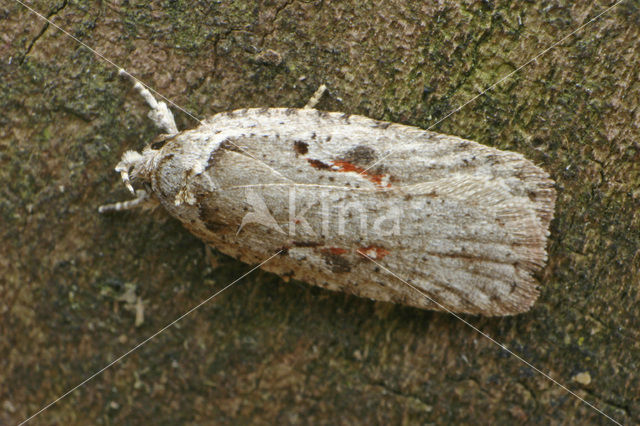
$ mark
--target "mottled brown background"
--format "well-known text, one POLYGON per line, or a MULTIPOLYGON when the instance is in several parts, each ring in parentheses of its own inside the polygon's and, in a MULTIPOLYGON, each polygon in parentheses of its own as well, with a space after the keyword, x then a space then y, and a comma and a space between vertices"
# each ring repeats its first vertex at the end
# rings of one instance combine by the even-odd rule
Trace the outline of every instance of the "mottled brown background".
MULTIPOLYGON (((146 107, 116 69, 11 0, 1 0, 0 19, 0 424, 24 419, 249 269, 246 265, 213 252, 213 268, 201 243, 161 212, 98 215, 97 206, 129 197, 112 168, 125 149, 138 149, 158 133, 146 117, 146 107), (132 302, 138 294, 143 302, 144 322, 136 328, 132 302)), ((608 420, 453 317, 336 294, 257 271, 33 420, 32 424, 381 423, 503 423, 608 424, 608 420)), ((230 109, 259 106, 302 106, 321 82, 331 89, 318 106, 426 128, 610 5, 612 1, 453 1, 449 2, 387 1, 77 1, 30 1, 37 10, 198 117, 230 109)), ((640 147, 639 70, 640 8, 638 0, 626 0, 609 13, 437 126, 435 130, 522 153, 552 173, 559 195, 549 246, 550 264, 539 274, 543 294, 531 312, 513 318, 465 318, 621 422, 640 422, 640 295, 640 147)), ((179 129, 196 125, 186 114, 177 112, 179 129)))

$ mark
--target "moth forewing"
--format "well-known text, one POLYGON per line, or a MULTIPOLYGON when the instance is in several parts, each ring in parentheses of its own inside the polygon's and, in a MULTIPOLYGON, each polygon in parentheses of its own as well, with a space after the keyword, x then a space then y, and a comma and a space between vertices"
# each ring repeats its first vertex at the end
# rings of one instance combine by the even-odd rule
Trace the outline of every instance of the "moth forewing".
POLYGON ((191 232, 220 251, 248 263, 258 263, 280 251, 280 255, 261 266, 266 270, 326 288, 378 300, 400 303, 421 308, 485 315, 509 315, 527 311, 539 295, 533 274, 546 263, 546 242, 555 200, 554 186, 547 173, 519 154, 492 148, 464 139, 354 115, 309 109, 262 108, 240 110, 218 114, 204 121, 199 127, 173 135, 158 149, 147 148, 130 166, 132 177, 148 182, 152 192, 146 196, 161 204, 191 232))

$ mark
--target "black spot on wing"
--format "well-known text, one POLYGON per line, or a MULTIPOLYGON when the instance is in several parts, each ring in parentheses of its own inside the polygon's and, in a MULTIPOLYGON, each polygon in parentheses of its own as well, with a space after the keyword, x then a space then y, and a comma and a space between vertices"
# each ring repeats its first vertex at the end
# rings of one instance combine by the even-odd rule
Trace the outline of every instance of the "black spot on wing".
POLYGON ((298 140, 297 140, 295 141, 294 142, 294 151, 299 155, 304 155, 308 153, 308 144, 302 141, 298 140))
POLYGON ((218 208, 212 207, 204 200, 200 199, 198 202, 198 207, 199 217, 207 229, 213 232, 218 232, 223 229, 227 228, 228 225, 223 222, 220 217, 218 212, 218 208))
POLYGON ((178 135, 173 135, 161 134, 163 135, 159 135, 150 145, 150 148, 154 150, 158 150, 162 148, 167 142, 175 138, 178 135))
POLYGON ((318 242, 308 241, 293 241, 293 246, 298 247, 318 247, 322 245, 322 244, 318 242))
POLYGON ((372 163, 376 161, 377 157, 376 153, 374 149, 368 146, 364 145, 358 145, 348 151, 343 155, 341 159, 349 162, 359 166, 367 166, 372 163))
POLYGON ((331 170, 331 166, 319 160, 315 159, 307 159, 307 160, 311 166, 317 169, 322 170, 331 170))
MULTIPOLYGON (((220 143, 220 149, 223 149, 229 151, 238 152, 238 153, 242 152, 242 149, 237 145, 232 142, 228 139, 225 140, 220 143)), ((255 136, 255 134, 251 134, 250 136, 255 136)))
POLYGON ((333 273, 349 273, 351 270, 351 264, 347 259, 340 255, 335 254, 328 252, 323 252, 322 255, 323 259, 327 265, 333 273))

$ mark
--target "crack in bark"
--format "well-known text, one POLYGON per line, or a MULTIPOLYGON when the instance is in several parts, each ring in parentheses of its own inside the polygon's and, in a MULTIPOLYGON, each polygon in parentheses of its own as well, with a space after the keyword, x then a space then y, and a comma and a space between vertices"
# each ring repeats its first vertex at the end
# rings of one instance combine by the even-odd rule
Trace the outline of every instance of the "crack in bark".
MULTIPOLYGON (((626 417, 631 418, 630 409, 628 405, 622 405, 613 401, 609 399, 605 399, 601 398, 592 390, 584 388, 580 388, 591 397, 592 401, 590 402, 595 404, 595 401, 599 401, 615 409, 623 411, 626 417)), ((620 419, 615 419, 618 420, 620 419)))
POLYGON ((526 391, 530 393, 532 402, 533 402, 534 408, 537 409, 539 405, 538 403, 538 399, 539 397, 531 386, 529 386, 527 382, 518 380, 516 383, 523 387, 526 391))
POLYGON ((276 22, 280 13, 285 9, 295 2, 294 0, 288 0, 283 4, 275 9, 274 16, 270 23, 271 29, 262 35, 260 41, 260 46, 263 47, 266 39, 269 35, 270 36, 277 31, 276 22))
POLYGON ((405 394, 398 390, 392 388, 382 381, 379 380, 369 381, 369 385, 373 387, 379 388, 396 397, 406 399, 412 399, 426 406, 432 406, 434 402, 428 402, 417 396, 410 393, 405 394))
MULTIPOLYGON (((45 22, 39 33, 33 38, 27 47, 25 52, 21 59, 20 58, 19 64, 22 65, 26 59, 26 58, 32 50, 35 44, 46 32, 50 25, 48 21, 45 22)), ((51 18, 55 16, 61 11, 68 5, 68 0, 63 0, 62 4, 55 8, 48 14, 47 13, 46 18, 50 20, 51 18)))

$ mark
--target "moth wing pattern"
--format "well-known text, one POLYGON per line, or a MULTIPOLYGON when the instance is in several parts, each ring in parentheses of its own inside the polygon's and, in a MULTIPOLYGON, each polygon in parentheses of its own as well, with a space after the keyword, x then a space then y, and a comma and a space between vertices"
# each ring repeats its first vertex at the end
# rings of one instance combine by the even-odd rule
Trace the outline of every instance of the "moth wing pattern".
POLYGON ((546 242, 555 204, 555 190, 548 174, 518 153, 503 151, 463 139, 359 116, 311 109, 264 108, 231 111, 210 117, 197 128, 178 133, 132 171, 132 175, 149 181, 155 198, 192 233, 224 253, 248 263, 259 263, 279 250, 282 254, 264 264, 263 269, 336 291, 423 308, 492 316, 517 314, 528 310, 540 293, 533 275, 546 261, 546 242), (397 278, 394 274, 421 290, 422 295, 397 278), (256 195, 265 203, 256 207, 256 195))

